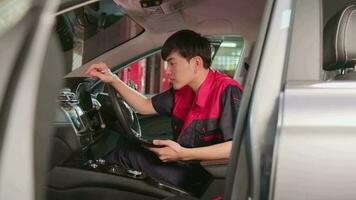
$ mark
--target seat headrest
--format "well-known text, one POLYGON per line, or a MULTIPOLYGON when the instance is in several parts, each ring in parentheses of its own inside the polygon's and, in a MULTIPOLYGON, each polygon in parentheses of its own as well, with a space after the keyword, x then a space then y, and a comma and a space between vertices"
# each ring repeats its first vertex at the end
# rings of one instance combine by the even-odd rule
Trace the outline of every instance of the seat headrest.
POLYGON ((355 66, 356 58, 356 5, 352 5, 345 8, 339 12, 335 15, 329 20, 324 28, 323 47, 323 69, 329 71, 351 67, 355 66))

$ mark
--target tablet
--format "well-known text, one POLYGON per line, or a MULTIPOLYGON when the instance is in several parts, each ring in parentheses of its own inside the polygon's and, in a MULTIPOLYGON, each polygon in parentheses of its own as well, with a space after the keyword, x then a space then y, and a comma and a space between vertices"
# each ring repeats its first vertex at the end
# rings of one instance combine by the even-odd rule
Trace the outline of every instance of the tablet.
POLYGON ((163 145, 157 145, 153 144, 153 141, 148 139, 146 139, 142 137, 129 137, 131 141, 140 145, 148 146, 149 147, 163 147, 163 145))

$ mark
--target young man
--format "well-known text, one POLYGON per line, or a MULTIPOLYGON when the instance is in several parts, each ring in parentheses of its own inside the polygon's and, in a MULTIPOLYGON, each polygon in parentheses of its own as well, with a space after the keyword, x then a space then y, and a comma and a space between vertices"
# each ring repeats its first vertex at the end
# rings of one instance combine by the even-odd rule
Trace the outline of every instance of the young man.
POLYGON ((147 98, 129 87, 110 71, 106 64, 102 63, 92 65, 86 72, 89 76, 100 79, 104 82, 111 84, 136 111, 142 114, 157 114, 170 115, 172 118, 173 140, 153 140, 154 144, 161 147, 147 147, 143 148, 131 145, 121 144, 107 159, 124 167, 140 170, 151 176, 180 187, 187 187, 190 178, 205 172, 197 166, 175 161, 228 159, 231 148, 234 127, 242 94, 242 88, 239 83, 225 75, 210 69, 211 61, 211 50, 209 41, 197 33, 189 30, 181 30, 169 37, 163 46, 161 53, 163 59, 168 62, 168 72, 172 88, 151 98, 147 98))

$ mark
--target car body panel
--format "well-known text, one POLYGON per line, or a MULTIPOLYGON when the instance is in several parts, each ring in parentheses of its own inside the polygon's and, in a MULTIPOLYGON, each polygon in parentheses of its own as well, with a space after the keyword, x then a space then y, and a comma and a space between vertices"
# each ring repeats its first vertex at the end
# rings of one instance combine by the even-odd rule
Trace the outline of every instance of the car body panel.
POLYGON ((310 199, 314 200, 339 199, 354 199, 356 192, 353 187, 356 180, 356 167, 356 159, 354 155, 356 151, 356 137, 354 133, 356 132, 356 107, 354 106, 356 102, 356 87, 355 82, 341 82, 337 81, 324 83, 322 82, 300 82, 292 82, 287 85, 285 92, 281 94, 281 107, 279 113, 278 133, 276 137, 273 166, 273 175, 271 187, 271 199, 310 199))
MULTIPOLYGON (((43 186, 45 170, 41 171, 36 168, 38 162, 47 161, 42 154, 37 154, 35 143, 37 138, 36 134, 38 130, 45 130, 36 126, 36 107, 40 93, 39 86, 41 82, 41 76, 45 57, 51 32, 51 28, 54 21, 52 14, 57 9, 58 1, 51 1, 41 4, 44 7, 35 7, 42 2, 34 1, 29 11, 29 15, 24 15, 27 17, 32 17, 27 20, 28 26, 25 34, 18 36, 25 39, 21 45, 22 49, 17 56, 16 61, 12 66, 12 73, 9 78, 10 82, 9 86, 7 87, 6 106, 1 108, 2 119, 1 128, 3 136, 3 143, 1 147, 0 186, 0 199, 31 199, 42 198, 43 190, 38 188, 43 186)), ((49 120, 43 120, 44 126, 48 126, 49 120)), ((54 93, 46 93, 43 97, 51 96, 54 93)), ((46 153, 47 140, 46 145, 42 146, 46 153)), ((42 162, 41 169, 45 168, 42 162)))

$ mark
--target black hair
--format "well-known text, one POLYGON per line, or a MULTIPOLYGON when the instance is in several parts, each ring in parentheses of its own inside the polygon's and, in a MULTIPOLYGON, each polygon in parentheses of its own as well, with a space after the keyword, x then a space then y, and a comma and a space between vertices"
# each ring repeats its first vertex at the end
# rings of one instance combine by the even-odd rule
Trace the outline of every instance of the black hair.
POLYGON ((165 61, 170 54, 175 51, 176 51, 188 61, 192 58, 199 55, 202 59, 204 64, 204 68, 208 69, 211 64, 211 48, 210 43, 208 39, 193 31, 189 30, 182 30, 175 33, 168 38, 164 44, 161 51, 161 56, 165 61))

